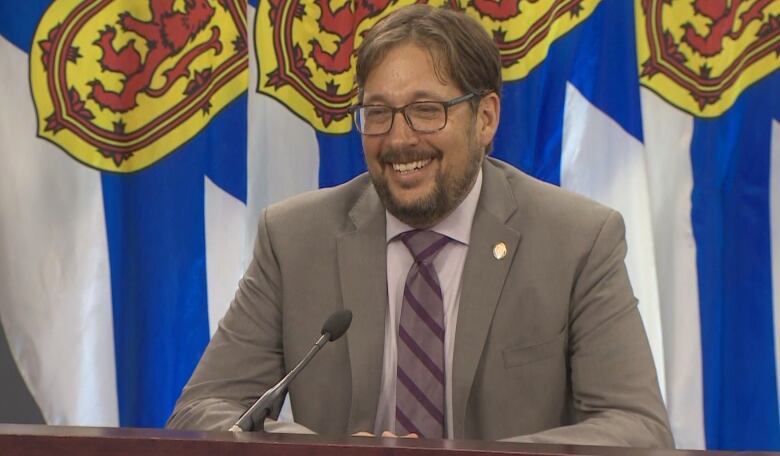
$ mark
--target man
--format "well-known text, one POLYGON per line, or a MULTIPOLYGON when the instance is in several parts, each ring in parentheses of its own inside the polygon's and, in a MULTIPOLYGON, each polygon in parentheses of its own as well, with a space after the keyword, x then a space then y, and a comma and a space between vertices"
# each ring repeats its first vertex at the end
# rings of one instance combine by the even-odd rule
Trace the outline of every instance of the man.
POLYGON ((616 212, 536 180, 499 161, 486 158, 500 118, 501 67, 496 46, 477 22, 457 12, 416 5, 396 11, 367 33, 356 57, 360 103, 352 111, 362 140, 369 173, 339 187, 308 193, 268 208, 261 220, 253 259, 234 300, 181 397, 169 426, 226 430, 257 397, 306 353, 325 318, 336 309, 350 308, 355 316, 349 333, 320 354, 289 388, 295 422, 321 434, 346 435, 362 432, 441 437, 628 446, 671 446, 672 442, 649 348, 623 262, 626 249, 622 219, 616 212))

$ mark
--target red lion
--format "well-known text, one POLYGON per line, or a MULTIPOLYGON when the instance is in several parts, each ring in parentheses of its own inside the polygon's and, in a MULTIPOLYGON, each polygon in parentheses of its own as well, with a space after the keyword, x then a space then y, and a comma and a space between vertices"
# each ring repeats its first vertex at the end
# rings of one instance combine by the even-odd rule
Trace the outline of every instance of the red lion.
POLYGON ((178 55, 189 42, 211 22, 215 10, 207 0, 185 0, 185 12, 174 11, 174 0, 148 0, 153 18, 147 22, 140 21, 127 12, 120 14, 119 25, 125 31, 134 33, 144 39, 149 50, 144 61, 135 46, 135 40, 131 40, 119 50, 115 50, 112 43, 117 31, 109 25, 101 33, 99 39, 94 43, 102 49, 103 55, 100 61, 102 69, 120 73, 125 76, 124 86, 119 93, 107 90, 99 80, 91 81, 92 90, 89 96, 101 106, 109 109, 114 112, 127 112, 137 106, 136 97, 141 92, 153 97, 158 97, 166 93, 178 78, 190 76, 189 66, 194 59, 211 48, 219 55, 223 47, 219 41, 219 28, 211 27, 212 34, 209 40, 193 48, 177 61, 173 68, 166 70, 164 74, 166 81, 163 87, 154 90, 150 86, 151 80, 158 69, 165 60, 178 55))
POLYGON ((774 0, 756 0, 745 12, 740 15, 741 25, 739 29, 735 30, 735 24, 738 10, 744 0, 694 0, 693 4, 695 13, 710 19, 709 32, 705 35, 698 34, 691 23, 683 24, 685 32, 683 39, 693 50, 705 57, 711 57, 720 53, 723 48, 723 42, 726 37, 736 40, 743 34, 748 24, 756 20, 764 19, 763 10, 774 0))
POLYGON ((354 13, 349 2, 336 11, 332 10, 328 0, 316 0, 321 10, 321 15, 319 22, 321 29, 330 33, 336 34, 340 39, 335 52, 329 53, 325 51, 317 40, 312 40, 312 57, 318 66, 332 74, 340 74, 350 69, 350 58, 354 45, 354 33, 357 26, 367 18, 375 15, 386 9, 390 3, 390 0, 367 0, 354 3, 354 13))

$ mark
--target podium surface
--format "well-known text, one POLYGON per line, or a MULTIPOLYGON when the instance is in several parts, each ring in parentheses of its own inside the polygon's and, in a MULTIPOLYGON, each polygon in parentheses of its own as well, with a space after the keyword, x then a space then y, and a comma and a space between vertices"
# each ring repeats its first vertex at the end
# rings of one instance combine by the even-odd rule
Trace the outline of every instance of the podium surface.
POLYGON ((447 456, 547 455, 600 456, 723 456, 734 454, 779 455, 780 453, 738 453, 688 450, 648 449, 589 446, 528 444, 463 440, 429 440, 351 437, 339 438, 309 435, 250 433, 176 431, 160 429, 107 428, 0 424, 0 455, 5 456, 92 456, 177 456, 229 455, 234 456, 300 456, 307 455, 330 456, 420 456, 426 455, 447 456))

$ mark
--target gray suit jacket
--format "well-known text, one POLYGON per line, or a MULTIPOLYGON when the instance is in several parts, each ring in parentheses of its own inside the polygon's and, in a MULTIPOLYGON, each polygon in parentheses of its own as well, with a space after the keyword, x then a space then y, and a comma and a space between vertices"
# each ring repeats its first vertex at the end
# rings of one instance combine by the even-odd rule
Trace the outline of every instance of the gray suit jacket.
MULTIPOLYGON (((472 229, 471 243, 464 269, 453 366, 453 422, 455 438, 653 447, 673 445, 647 340, 624 264, 626 249, 622 219, 617 212, 534 179, 497 160, 487 159, 483 167, 483 186, 472 229), (498 261, 491 252, 498 241, 507 244, 508 254, 498 261)), ((344 435, 373 429, 380 389, 385 317, 387 310, 385 211, 366 174, 338 187, 308 193, 267 208, 260 223, 254 255, 234 300, 178 402, 168 425, 175 428, 226 429, 263 391, 280 379, 309 349, 326 318, 337 309, 350 308, 355 316, 346 336, 326 347, 292 385, 289 390, 295 421, 322 434, 344 435)))

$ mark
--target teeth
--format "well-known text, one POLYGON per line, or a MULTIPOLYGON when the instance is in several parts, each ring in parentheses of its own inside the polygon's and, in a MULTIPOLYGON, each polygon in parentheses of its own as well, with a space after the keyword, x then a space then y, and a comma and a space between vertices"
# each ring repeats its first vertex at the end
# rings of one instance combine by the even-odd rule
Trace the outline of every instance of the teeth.
POLYGON ((399 172, 404 173, 410 172, 421 168, 425 166, 430 163, 431 159, 427 159, 425 160, 421 160, 413 162, 405 163, 393 163, 392 165, 394 170, 399 172))

